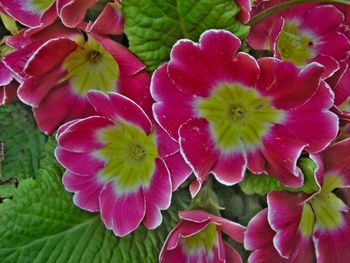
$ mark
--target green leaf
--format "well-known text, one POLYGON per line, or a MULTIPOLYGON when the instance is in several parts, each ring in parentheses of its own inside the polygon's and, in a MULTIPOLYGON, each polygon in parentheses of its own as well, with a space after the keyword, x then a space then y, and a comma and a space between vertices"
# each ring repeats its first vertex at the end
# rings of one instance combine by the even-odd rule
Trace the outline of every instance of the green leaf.
POLYGON ((245 26, 238 20, 235 17, 240 10, 235 1, 229 0, 155 0, 151 1, 147 0, 124 0, 122 4, 125 22, 125 32, 128 37, 130 50, 136 54, 146 65, 149 71, 153 71, 161 64, 169 60, 169 56, 171 48, 176 41, 183 38, 186 38, 198 41, 200 34, 206 30, 212 28, 229 30, 243 40, 246 36, 250 27, 245 26))
POLYGON ((1 182, 0 185, 0 201, 1 203, 1 199, 9 198, 12 197, 16 189, 16 187, 15 182, 14 182, 8 181, 10 182, 1 182))
POLYGON ((240 184, 240 186, 242 190, 245 194, 255 194, 264 195, 271 191, 273 191, 282 190, 283 188, 279 181, 275 178, 271 176, 265 174, 255 175, 248 172, 247 172, 244 179, 240 184))
POLYGON ((39 162, 44 145, 46 140, 46 136, 40 133, 38 130, 30 108, 18 102, 0 107, 0 141, 4 146, 4 157, 0 168, 0 178, 16 178, 20 180, 27 178, 34 177, 37 173, 39 166, 39 162))
POLYGON ((12 200, 6 200, 0 206, 0 263, 11 263, 15 262, 22 263, 41 263, 112 262, 157 262, 160 249, 168 233, 177 221, 177 209, 184 209, 190 198, 187 191, 178 192, 173 199, 172 206, 164 215, 164 220, 162 225, 154 231, 147 230, 143 227, 123 238, 119 238, 113 235, 112 231, 107 230, 101 221, 98 213, 88 213, 81 210, 73 204, 71 194, 65 192, 62 186, 60 175, 51 170, 41 170, 41 174, 35 180, 31 178, 23 181, 19 186, 12 200))
POLYGON ((49 171, 53 173, 59 174, 63 174, 64 170, 64 169, 58 162, 55 157, 54 152, 57 145, 57 140, 56 142, 55 134, 51 136, 49 136, 47 141, 44 147, 39 165, 39 167, 40 171, 44 169, 47 173, 49 171))
POLYGON ((244 179, 240 184, 242 191, 246 194, 255 194, 264 195, 271 191, 275 191, 284 190, 291 192, 302 192, 310 194, 315 192, 318 190, 318 186, 315 180, 314 174, 317 166, 310 158, 303 157, 298 160, 298 166, 302 171, 304 175, 304 182, 303 186, 295 188, 287 187, 284 186, 275 178, 266 174, 256 175, 247 172, 244 179))

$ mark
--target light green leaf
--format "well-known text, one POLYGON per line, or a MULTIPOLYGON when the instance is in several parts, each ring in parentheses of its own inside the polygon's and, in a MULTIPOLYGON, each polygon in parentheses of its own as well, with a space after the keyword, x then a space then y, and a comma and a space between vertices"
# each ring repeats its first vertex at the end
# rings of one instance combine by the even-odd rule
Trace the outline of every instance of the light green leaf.
POLYGON ((243 25, 235 17, 240 10, 233 0, 155 0, 151 1, 147 0, 124 0, 122 4, 125 21, 125 32, 128 38, 130 50, 136 54, 146 65, 148 70, 152 71, 160 65, 168 60, 171 48, 176 41, 183 38, 191 39, 197 42, 201 33, 211 28, 228 30, 235 34, 242 39, 248 34, 249 27, 243 25))
POLYGON ((39 166, 39 162, 44 145, 46 140, 46 136, 40 133, 38 130, 30 108, 18 102, 0 107, 0 141, 4 146, 4 156, 0 169, 0 178, 16 178, 20 180, 27 178, 34 177, 37 173, 39 166))
POLYGON ((123 238, 119 238, 113 235, 112 231, 107 230, 101 221, 98 213, 88 213, 81 210, 72 203, 72 196, 63 189, 60 176, 51 169, 47 171, 41 169, 41 174, 35 180, 31 178, 23 181, 19 186, 12 200, 6 200, 0 206, 0 263, 7 263, 76 263, 80 262, 84 263, 97 262, 109 263, 134 262, 157 262, 160 249, 168 233, 177 221, 177 209, 183 209, 190 199, 186 191, 177 193, 174 198, 171 209, 164 213, 164 220, 162 225, 154 231, 147 230, 142 226, 135 232, 123 238))

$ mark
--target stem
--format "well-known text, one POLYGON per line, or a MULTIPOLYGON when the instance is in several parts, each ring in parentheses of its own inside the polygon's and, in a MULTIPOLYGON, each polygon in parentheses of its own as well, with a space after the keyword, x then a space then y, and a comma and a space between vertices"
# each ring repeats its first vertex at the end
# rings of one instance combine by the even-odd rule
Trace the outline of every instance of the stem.
POLYGON ((340 3, 350 5, 350 1, 348 0, 290 0, 292 1, 285 2, 271 7, 261 12, 255 16, 249 21, 248 26, 252 26, 271 15, 277 13, 286 9, 293 6, 304 3, 313 2, 319 2, 317 3, 324 2, 329 2, 340 3))

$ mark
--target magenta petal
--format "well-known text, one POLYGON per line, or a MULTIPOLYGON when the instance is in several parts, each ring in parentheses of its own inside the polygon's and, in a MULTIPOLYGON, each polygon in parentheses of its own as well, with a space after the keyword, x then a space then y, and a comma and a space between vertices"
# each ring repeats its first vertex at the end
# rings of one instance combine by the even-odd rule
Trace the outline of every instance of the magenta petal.
POLYGON ((350 50, 350 40, 343 34, 339 32, 335 31, 333 31, 323 37, 319 44, 314 47, 316 48, 318 53, 327 55, 331 56, 337 60, 342 60, 347 58, 349 50, 350 50), (331 41, 332 44, 331 44, 327 41, 331 41), (335 46, 338 48, 333 48, 335 46))
POLYGON ((246 170, 247 160, 245 154, 241 152, 235 152, 231 153, 223 154, 218 158, 217 162, 212 170, 212 172, 217 180, 221 183, 225 185, 233 185, 239 183, 243 178, 246 170))
POLYGON ((268 174, 275 177, 279 179, 283 185, 294 187, 298 187, 302 185, 303 181, 303 176, 301 170, 297 166, 297 161, 301 154, 301 153, 307 144, 297 139, 294 134, 293 134, 284 127, 276 124, 276 125, 272 127, 268 136, 263 139, 263 147, 260 149, 267 161, 266 166, 266 170, 268 174))
POLYGON ((248 250, 254 250, 271 247, 273 238, 276 233, 272 230, 267 219, 268 213, 267 207, 266 208, 253 217, 248 224, 247 229, 245 233, 244 244, 244 248, 248 250))
POLYGON ((162 64, 153 74, 151 82, 151 93, 156 102, 153 106, 154 117, 161 127, 167 131, 172 138, 178 139, 178 131, 179 127, 193 116, 195 116, 191 106, 192 100, 189 96, 185 94, 178 90, 170 79, 167 73, 167 64, 162 64))
POLYGON ((309 145, 305 146, 305 150, 311 153, 320 152, 334 140, 338 133, 339 121, 337 115, 325 109, 332 103, 332 92, 328 86, 322 81, 318 92, 312 97, 310 101, 297 109, 288 112, 287 114, 285 126, 297 136, 302 141, 309 145))
POLYGON ((57 147, 55 153, 56 158, 60 163, 62 166, 76 174, 81 175, 93 175, 97 173, 100 169, 104 167, 104 162, 95 158, 92 154, 88 153, 76 153, 65 150, 61 147, 57 147))
POLYGON ((13 73, 4 65, 3 61, 0 61, 0 86, 8 85, 13 79, 13 73))
MULTIPOLYGON (((259 249, 252 252, 248 259, 248 263, 258 263, 256 262, 263 263, 290 263, 292 262, 288 259, 282 258, 278 253, 276 249, 274 248, 272 244, 270 245, 272 246, 263 249, 259 249)), ((297 262, 291 261, 294 263, 307 263, 305 262, 297 262)))
POLYGON ((326 172, 330 172, 331 174, 335 174, 341 177, 343 185, 343 187, 350 187, 350 155, 349 157, 350 138, 346 138, 348 139, 343 140, 332 145, 324 151, 320 153, 324 166, 326 172))
POLYGON ((59 146, 67 150, 74 152, 91 152, 100 148, 104 145, 99 139, 98 136, 99 129, 100 130, 114 125, 110 120, 103 117, 97 116, 92 116, 76 122, 71 125, 67 128, 57 137, 59 146))
POLYGON ((61 134, 62 133, 71 125, 80 120, 82 119, 76 119, 74 120, 73 120, 66 122, 60 126, 57 130, 56 135, 56 141, 58 138, 61 134))
POLYGON ((312 62, 316 62, 324 66, 325 68, 323 73, 322 76, 323 79, 327 78, 336 73, 339 68, 339 64, 336 59, 328 55, 322 55, 321 54, 312 59, 312 62))
POLYGON ((18 83, 15 81, 11 81, 10 84, 0 87, 0 106, 6 104, 10 103, 17 100, 18 96, 17 98, 18 83))
POLYGON ((320 263, 330 263, 328 262, 337 263, 345 263, 349 262, 350 254, 349 246, 350 240, 350 219, 349 215, 345 215, 346 218, 344 224, 338 229, 331 230, 327 231, 315 231, 314 236, 314 241, 316 245, 317 254, 317 262, 320 263))
POLYGON ((121 74, 132 75, 133 75, 140 72, 145 69, 145 65, 132 53, 126 47, 111 39, 92 33, 90 34, 105 47, 112 55, 115 59, 118 64, 119 68, 121 74))
POLYGON ((181 152, 184 158, 193 170, 198 180, 205 180, 217 161, 219 154, 215 149, 215 144, 212 138, 210 138, 210 131, 209 124, 206 120, 202 119, 191 119, 186 123, 182 125, 179 131, 179 136, 181 152))
POLYGON ((87 30, 90 31, 95 32, 99 34, 111 35, 115 35, 122 34, 124 29, 124 26, 123 17, 118 3, 107 3, 104 8, 102 12, 94 22, 89 24, 87 30))
MULTIPOLYGON (((167 241, 165 241, 159 256, 159 262, 162 263, 173 263, 186 262, 186 256, 181 245, 179 245, 172 249, 167 250, 167 241)), ((167 240, 168 240, 170 236, 173 233, 170 233, 167 240)))
POLYGON ((247 153, 247 167, 249 170, 250 171, 255 174, 260 174, 264 172, 265 172, 265 159, 260 150, 252 150, 247 153))
POLYGON ((224 262, 229 263, 242 263, 242 259, 239 253, 231 246, 226 242, 223 242, 223 244, 225 252, 225 257, 224 257, 226 261, 224 262))
POLYGON ((24 71, 28 74, 32 76, 37 76, 45 74, 49 72, 59 66, 69 54, 77 48, 76 42, 66 38, 57 38, 48 41, 45 43, 31 56, 26 65, 24 71))
POLYGON ((69 27, 76 27, 84 18, 89 7, 93 5, 96 1, 97 0, 73 0, 75 1, 69 0, 57 0, 57 11, 62 20, 63 24, 69 27))
POLYGON ((268 203, 268 219, 270 224, 272 228, 276 231, 282 230, 289 227, 290 225, 299 224, 301 216, 303 209, 303 203, 307 198, 306 194, 300 193, 290 193, 286 191, 280 191, 276 192, 270 192, 267 197, 268 203))
POLYGON ((179 145, 177 141, 170 137, 168 133, 156 124, 155 123, 156 130, 155 128, 156 137, 156 141, 158 149, 159 156, 163 159, 164 159, 168 156, 173 154, 179 151, 179 145))
MULTIPOLYGON (((61 69, 55 69, 49 72, 42 76, 36 76, 25 79, 23 83, 19 86, 18 95, 21 101, 33 107, 38 107, 44 98, 50 91, 54 86, 54 84, 59 82, 67 73, 61 69)), ((61 93, 62 90, 54 92, 56 93, 59 92, 61 93)), ((55 102, 56 107, 57 102, 55 102)), ((59 101, 61 100, 56 100, 59 101)))
MULTIPOLYGON (((50 134, 65 120, 66 116, 71 109, 72 104, 74 103, 77 98, 75 94, 73 94, 69 85, 65 84, 66 85, 56 87, 50 91, 50 92, 41 102, 39 107, 33 109, 34 115, 38 125, 39 129, 43 132, 50 134), (61 102, 60 103, 58 108, 57 101, 61 102)), ((87 100, 85 104, 88 104, 87 100)), ((77 111, 77 108, 74 109, 77 111)))
POLYGON ((344 15, 337 9, 332 5, 321 5, 313 8, 308 11, 302 23, 302 28, 309 29, 313 29, 311 30, 319 35, 322 35, 328 32, 336 31, 341 23, 342 23, 344 19, 344 15), (327 19, 319 19, 323 17, 327 17, 327 19))
POLYGON ((95 212, 99 211, 99 194, 102 189, 104 184, 100 182, 97 176, 81 176, 73 173, 67 170, 63 176, 63 183, 67 191, 74 192, 74 196, 73 201, 77 206, 83 209, 91 212, 95 212))
POLYGON ((167 209, 170 205, 171 200, 172 192, 171 182, 169 172, 163 161, 160 159, 156 159, 156 168, 149 186, 145 191, 146 205, 146 213, 144 223, 147 228, 152 229, 156 228, 161 224, 162 218, 160 211, 167 209))
POLYGON ((168 156, 164 158, 164 160, 169 170, 171 177, 172 187, 172 191, 176 191, 181 184, 190 176, 192 172, 191 168, 187 165, 182 156, 179 150, 171 155, 168 156))
POLYGON ((132 123, 138 126, 144 130, 146 134, 150 134, 152 126, 151 122, 141 107, 134 102, 128 98, 122 95, 115 93, 108 93, 107 95, 100 91, 93 90, 88 92, 88 98, 90 102, 94 107, 97 112, 103 116, 112 119, 116 121, 120 118, 124 120, 132 123))
POLYGON ((292 63, 287 61, 281 61, 271 58, 263 58, 258 60, 261 71, 260 77, 257 83, 257 88, 263 95, 272 97, 274 106, 281 109, 291 109, 299 107, 308 101, 317 90, 321 75, 324 69, 321 65, 314 63, 309 64, 300 70, 292 63))
POLYGON ((99 201, 101 212, 101 217, 103 221, 108 229, 112 229, 115 235, 122 237, 127 235, 136 229, 144 218, 146 209, 144 194, 142 188, 139 188, 136 192, 120 194, 116 192, 112 182, 109 182, 103 189, 100 195, 99 201))
POLYGON ((252 9, 251 6, 251 2, 248 0, 236 0, 237 5, 240 7, 240 11, 238 15, 238 17, 243 24, 247 24, 249 22, 251 14, 252 9))

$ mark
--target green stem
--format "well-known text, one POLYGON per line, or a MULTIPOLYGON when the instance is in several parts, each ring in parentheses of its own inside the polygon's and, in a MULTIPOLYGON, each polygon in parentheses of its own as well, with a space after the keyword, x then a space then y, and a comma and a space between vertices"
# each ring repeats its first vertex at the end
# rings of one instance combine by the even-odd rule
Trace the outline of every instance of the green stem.
POLYGON ((350 5, 350 1, 348 0, 290 0, 292 1, 284 2, 282 3, 271 7, 261 12, 255 16, 249 21, 248 26, 252 26, 256 24, 269 16, 284 10, 288 8, 299 4, 311 2, 329 2, 340 3, 350 5))

